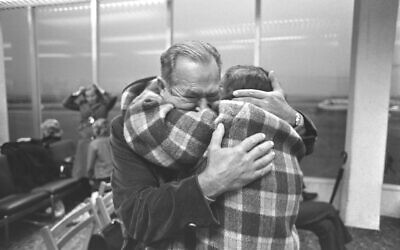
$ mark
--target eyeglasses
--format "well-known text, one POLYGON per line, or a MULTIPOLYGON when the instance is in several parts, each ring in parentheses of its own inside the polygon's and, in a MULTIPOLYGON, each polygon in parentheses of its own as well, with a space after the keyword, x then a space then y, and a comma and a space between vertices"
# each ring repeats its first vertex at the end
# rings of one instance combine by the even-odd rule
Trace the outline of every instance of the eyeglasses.
POLYGON ((163 78, 159 77, 157 78, 162 82, 166 89, 173 96, 187 99, 192 101, 190 102, 195 102, 203 98, 210 102, 214 102, 220 99, 219 93, 220 87, 218 84, 210 85, 206 86, 199 83, 190 83, 180 84, 169 86, 163 78))

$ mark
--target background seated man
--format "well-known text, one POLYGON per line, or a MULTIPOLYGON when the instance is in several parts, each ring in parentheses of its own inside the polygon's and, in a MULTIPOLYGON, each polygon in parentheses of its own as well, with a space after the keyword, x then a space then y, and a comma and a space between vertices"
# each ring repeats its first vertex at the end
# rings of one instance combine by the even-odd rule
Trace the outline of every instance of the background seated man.
POLYGON ((299 212, 295 225, 296 223, 297 228, 311 231, 317 235, 320 244, 321 250, 346 250, 345 244, 350 242, 352 239, 352 237, 339 216, 338 212, 331 204, 324 202, 311 201, 301 202, 299 212))

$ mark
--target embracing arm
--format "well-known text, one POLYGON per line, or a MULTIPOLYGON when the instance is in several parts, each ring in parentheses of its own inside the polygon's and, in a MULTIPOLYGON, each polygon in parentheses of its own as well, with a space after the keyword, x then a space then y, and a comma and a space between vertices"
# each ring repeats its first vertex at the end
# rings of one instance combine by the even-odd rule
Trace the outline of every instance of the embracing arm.
POLYGON ((208 227, 218 224, 210 209, 205 197, 215 198, 224 192, 240 188, 252 181, 263 176, 269 172, 274 155, 272 150, 273 144, 269 141, 265 141, 265 135, 259 133, 245 139, 237 146, 230 148, 221 148, 221 143, 224 133, 223 125, 219 124, 211 139, 207 165, 204 171, 197 176, 193 176, 182 180, 163 183, 160 176, 173 176, 170 169, 157 167, 144 160, 133 152, 127 144, 123 136, 123 120, 121 116, 113 119, 112 126, 111 144, 114 167, 112 181, 115 207, 125 226, 130 237, 138 241, 148 244, 156 243, 163 240, 171 239, 182 233, 183 229, 189 225, 196 225, 200 227, 208 227))
POLYGON ((296 110, 289 105, 285 99, 283 90, 280 85, 278 81, 271 70, 269 75, 273 87, 273 91, 267 92, 259 90, 249 89, 242 89, 234 91, 233 94, 235 96, 235 100, 243 101, 252 103, 258 106, 263 109, 268 111, 282 119, 286 121, 295 128, 299 135, 301 136, 306 147, 306 155, 313 153, 314 144, 316 140, 317 136, 317 131, 315 126, 311 120, 306 116, 302 113, 296 110), (296 126, 298 114, 301 114, 302 121, 299 126, 296 126))
POLYGON ((111 144, 114 167, 112 181, 114 196, 114 204, 118 213, 121 217, 130 237, 138 241, 150 244, 155 242, 172 238, 180 233, 188 225, 192 223, 203 228, 217 223, 207 203, 199 186, 196 176, 191 177, 178 181, 166 183, 161 183, 160 178, 163 174, 167 176, 172 174, 171 170, 165 169, 161 169, 144 160, 133 152, 126 143, 123 136, 123 121, 122 117, 118 117, 112 121, 112 127, 111 144))

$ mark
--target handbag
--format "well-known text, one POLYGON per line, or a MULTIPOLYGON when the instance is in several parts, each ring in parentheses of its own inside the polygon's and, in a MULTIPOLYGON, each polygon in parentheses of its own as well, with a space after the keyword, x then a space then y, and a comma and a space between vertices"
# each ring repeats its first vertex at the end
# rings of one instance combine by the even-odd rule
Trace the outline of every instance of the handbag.
POLYGON ((93 234, 90 239, 88 247, 88 250, 117 250, 121 249, 124 240, 123 239, 122 226, 120 222, 116 220, 113 220, 113 221, 101 229, 100 232, 93 234))

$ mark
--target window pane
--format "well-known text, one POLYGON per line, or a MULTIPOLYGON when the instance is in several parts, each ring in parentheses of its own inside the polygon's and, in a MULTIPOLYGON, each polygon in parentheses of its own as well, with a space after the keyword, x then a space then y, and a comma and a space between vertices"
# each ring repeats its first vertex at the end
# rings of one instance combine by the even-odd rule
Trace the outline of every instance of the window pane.
POLYGON ((27 9, 18 9, 4 10, 0 11, 0 21, 2 26, 4 43, 5 71, 7 95, 9 122, 10 140, 14 140, 21 137, 30 137, 34 134, 33 129, 32 116, 31 85, 30 79, 29 62, 26 55, 29 55, 27 9))
POLYGON ((224 69, 237 64, 253 64, 254 44, 254 25, 255 5, 255 1, 240 1, 220 0, 216 1, 210 0, 194 0, 190 1, 182 0, 175 0, 174 16, 175 32, 174 38, 175 42, 187 40, 202 40, 210 43, 216 47, 221 55, 224 69))
POLYGON ((39 80, 41 85, 42 101, 42 114, 43 120, 50 118, 55 118, 59 121, 64 131, 63 137, 68 138, 77 139, 77 128, 79 121, 79 112, 67 110, 61 106, 62 100, 81 86, 86 86, 91 84, 91 46, 90 15, 89 4, 75 4, 73 5, 62 5, 47 7, 40 7, 36 9, 37 46, 38 56, 39 80))
POLYGON ((100 70, 102 86, 119 93, 125 85, 135 80, 146 77, 159 74, 159 59, 161 52, 165 49, 167 40, 166 31, 166 6, 165 1, 106 1, 102 4, 100 13, 101 17, 101 70, 100 70))
MULTIPOLYGON (((114 94, 119 95, 124 87, 128 84, 141 78, 152 76, 160 74, 160 55, 165 48, 167 43, 166 26, 166 0, 160 0, 146 1, 102 1, 100 10, 101 44, 100 83, 103 88, 114 94)), ((114 109, 110 114, 111 118, 119 113, 119 104, 114 109)))
POLYGON ((332 110, 321 104, 326 98, 341 97, 343 101, 347 101, 349 79, 352 18, 354 1, 344 0, 327 0, 317 1, 313 0, 297 1, 285 0, 281 1, 262 1, 262 48, 261 65, 268 70, 274 70, 284 89, 289 101, 294 107, 308 115, 315 123, 318 129, 318 137, 313 154, 304 158, 302 162, 302 169, 306 175, 335 178, 338 170, 342 163, 340 154, 344 149, 346 125, 346 109, 338 105, 332 110))
POLYGON ((391 91, 391 101, 389 114, 386 158, 384 179, 384 183, 396 184, 400 184, 400 116, 400 11, 398 11, 397 26, 393 60, 392 72, 391 91))

